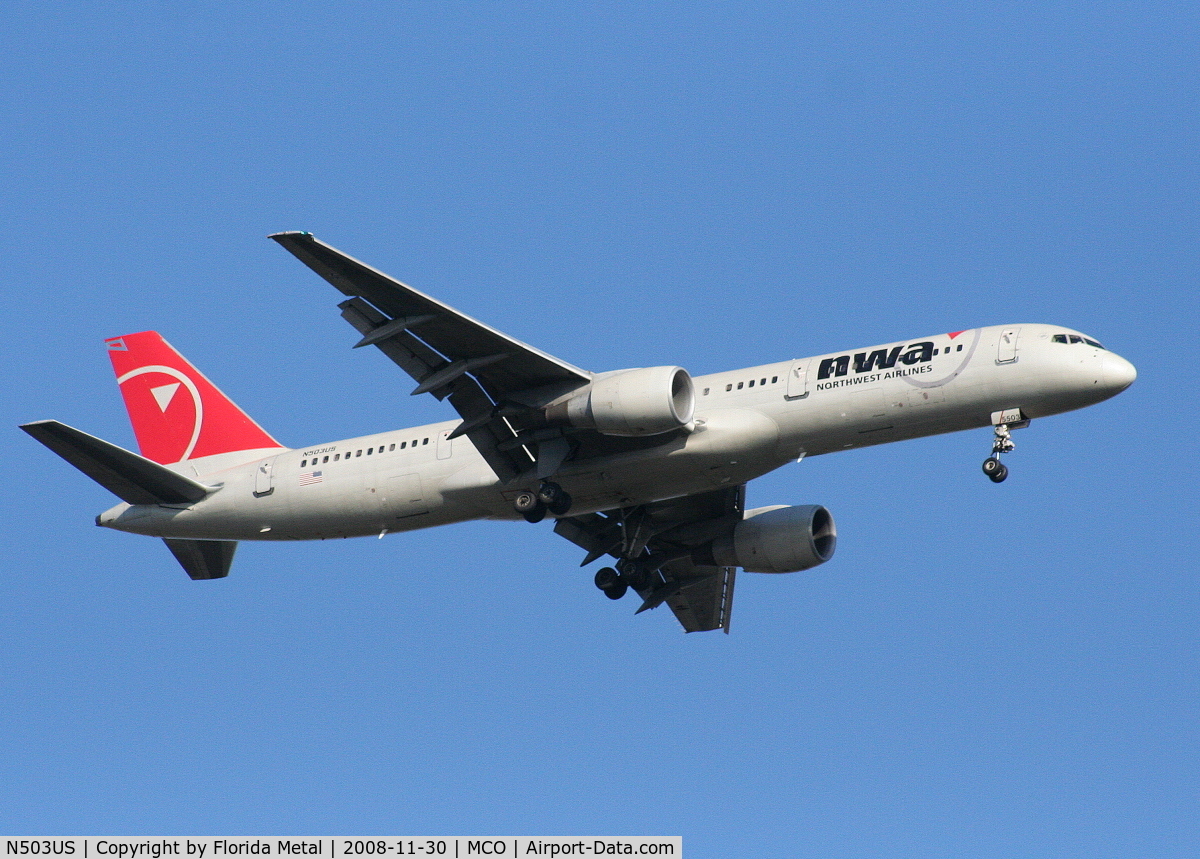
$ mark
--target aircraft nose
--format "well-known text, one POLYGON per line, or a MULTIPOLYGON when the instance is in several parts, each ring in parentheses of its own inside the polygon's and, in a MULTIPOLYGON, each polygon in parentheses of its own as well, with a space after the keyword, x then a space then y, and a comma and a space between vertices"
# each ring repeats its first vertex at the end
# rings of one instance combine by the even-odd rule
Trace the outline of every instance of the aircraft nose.
POLYGON ((1105 384, 1114 394, 1122 391, 1129 387, 1135 380, 1137 376, 1136 368, 1130 362, 1115 354, 1109 353, 1104 356, 1102 367, 1102 378, 1105 384))

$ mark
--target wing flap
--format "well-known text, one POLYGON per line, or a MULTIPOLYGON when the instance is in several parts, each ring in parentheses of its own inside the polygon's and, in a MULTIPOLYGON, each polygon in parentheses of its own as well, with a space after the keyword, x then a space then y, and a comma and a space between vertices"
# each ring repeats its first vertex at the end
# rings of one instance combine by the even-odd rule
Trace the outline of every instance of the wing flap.
POLYGON ((693 565, 687 570, 677 568, 666 574, 672 578, 679 577, 683 584, 666 602, 687 633, 720 629, 728 634, 736 573, 736 567, 702 567, 693 565))
POLYGON ((729 630, 737 568, 698 564, 692 556, 704 557, 702 547, 730 529, 742 516, 745 486, 737 486, 636 506, 561 518, 555 524, 554 532, 587 551, 584 566, 607 554, 655 569, 647 584, 636 592, 643 598, 638 613, 667 604, 686 632, 729 630))

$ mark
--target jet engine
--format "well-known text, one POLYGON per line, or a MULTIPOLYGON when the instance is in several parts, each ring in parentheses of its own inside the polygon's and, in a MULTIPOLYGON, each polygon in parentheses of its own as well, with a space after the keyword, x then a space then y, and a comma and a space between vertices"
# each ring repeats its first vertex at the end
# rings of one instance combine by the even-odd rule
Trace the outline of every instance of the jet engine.
POLYGON ((832 516, 825 507, 817 505, 791 506, 778 505, 746 511, 742 521, 737 523, 729 534, 711 543, 712 560, 718 565, 740 567, 748 572, 769 573, 785 573, 805 570, 828 561, 833 556, 836 545, 836 527, 832 516))
POLYGON ((546 409, 546 418, 553 423, 565 423, 577 428, 594 429, 603 434, 617 436, 651 436, 687 427, 692 425, 695 405, 695 392, 693 382, 687 371, 679 367, 654 367, 621 371, 596 378, 586 390, 546 409))

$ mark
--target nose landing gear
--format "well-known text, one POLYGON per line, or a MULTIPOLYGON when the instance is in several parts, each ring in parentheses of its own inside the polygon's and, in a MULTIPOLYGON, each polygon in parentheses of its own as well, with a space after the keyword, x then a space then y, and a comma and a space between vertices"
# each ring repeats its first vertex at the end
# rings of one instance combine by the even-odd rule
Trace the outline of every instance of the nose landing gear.
POLYGON ((997 424, 994 428, 995 434, 992 449, 992 455, 982 463, 982 471, 995 483, 1003 482, 1008 477, 1008 469, 1000 460, 1001 454, 1010 452, 1015 449, 1015 445, 1012 441, 1007 424, 997 424))
POLYGON ((983 471, 993 482, 998 483, 1003 482, 1008 475, 1008 469, 997 457, 993 456, 985 460, 982 466, 983 471))
POLYGON ((531 523, 540 522, 548 512, 558 516, 566 514, 572 505, 572 497, 557 484, 552 482, 545 482, 535 491, 526 490, 518 493, 513 502, 514 510, 531 523))

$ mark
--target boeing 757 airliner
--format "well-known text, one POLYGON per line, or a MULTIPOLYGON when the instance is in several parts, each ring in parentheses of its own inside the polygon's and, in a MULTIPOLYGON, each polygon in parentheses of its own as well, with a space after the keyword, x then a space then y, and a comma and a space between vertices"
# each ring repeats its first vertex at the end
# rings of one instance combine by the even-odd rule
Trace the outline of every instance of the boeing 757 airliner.
POLYGON ((555 520, 554 531, 585 550, 584 566, 611 555, 593 580, 614 601, 632 590, 642 599, 638 612, 667 603, 687 632, 729 628, 736 570, 776 574, 805 570, 830 560, 836 546, 835 520, 822 505, 744 507, 745 483, 794 460, 853 448, 980 427, 995 428, 984 474, 999 484, 1009 473, 1000 457, 1014 448, 1009 433, 1035 419, 1095 404, 1125 390, 1137 377, 1133 366, 1087 335, 1052 324, 1013 324, 958 331, 696 377, 677 365, 591 373, 523 344, 299 231, 271 237, 347 296, 340 313, 361 335, 356 347, 375 346, 417 382, 412 392, 448 400, 460 419, 292 449, 277 442, 154 331, 106 340, 141 456, 56 421, 31 422, 21 428, 123 501, 95 519, 103 527, 161 538, 193 580, 226 577, 238 541, 327 539, 386 534, 476 519, 555 520))

